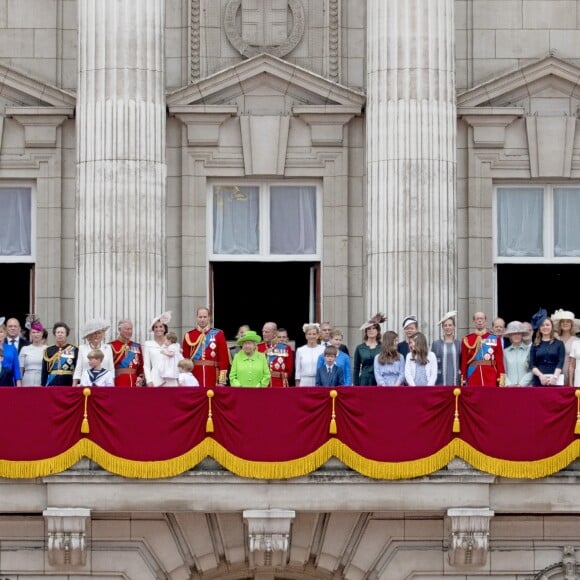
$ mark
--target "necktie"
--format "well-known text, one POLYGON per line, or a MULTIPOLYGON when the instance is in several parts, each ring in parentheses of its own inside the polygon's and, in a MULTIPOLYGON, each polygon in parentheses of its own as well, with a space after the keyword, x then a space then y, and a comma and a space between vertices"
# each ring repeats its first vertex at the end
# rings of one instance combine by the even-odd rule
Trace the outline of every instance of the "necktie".
POLYGON ((10 341, 12 346, 16 346, 15 345, 16 340, 15 339, 11 339, 11 341, 10 341))

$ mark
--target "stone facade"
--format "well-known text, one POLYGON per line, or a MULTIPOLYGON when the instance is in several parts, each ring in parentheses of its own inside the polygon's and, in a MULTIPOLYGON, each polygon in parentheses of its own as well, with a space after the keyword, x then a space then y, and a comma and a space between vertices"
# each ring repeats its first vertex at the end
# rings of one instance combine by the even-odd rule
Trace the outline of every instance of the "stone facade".
MULTIPOLYGON (((0 256, 0 271, 17 262, 33 268, 29 301, 21 312, 36 311, 47 325, 62 318, 76 327, 93 314, 135 318, 137 339, 146 339, 148 320, 165 308, 173 311, 172 326, 179 332, 191 327, 196 306, 214 302, 213 255, 213 186, 304 184, 317 189, 318 246, 303 262, 314 267, 310 314, 346 330, 349 345, 360 343, 359 325, 377 310, 386 310, 390 327, 397 329, 402 315, 418 314, 428 338, 436 338, 436 316, 457 307, 461 333, 467 329, 471 312, 482 309, 491 317, 500 309, 501 266, 578 266, 580 246, 561 258, 546 252, 535 259, 498 256, 497 187, 541 187, 549 200, 555 186, 580 191, 580 0, 366 0, 159 0, 95 3, 93 9, 115 13, 117 28, 96 27, 87 37, 86 0, 0 0, 0 188, 31 188, 32 251, 25 256, 0 256), (79 85, 89 79, 98 95, 142 62, 157 80, 130 81, 123 99, 153 102, 146 130, 150 141, 135 143, 127 124, 116 125, 130 159, 151 162, 165 177, 130 186, 118 166, 124 156, 103 147, 103 173, 118 195, 111 204, 133 197, 146 202, 157 223, 141 229, 138 246, 121 244, 126 231, 118 227, 112 234, 120 254, 117 276, 98 276, 95 298, 79 292, 93 283, 77 245, 91 214, 102 214, 88 202, 82 163, 93 162, 102 124, 89 121, 86 105, 92 96, 79 85), (409 198, 387 184, 421 176, 429 190, 410 207, 428 224, 423 236, 389 239, 394 228, 409 226, 409 214, 389 214, 391 204, 399 211, 409 198), (393 143, 389 125, 382 123, 388 97, 410 110, 413 91, 431 112, 444 102, 445 112, 421 136, 421 116, 411 115, 400 125, 405 137, 393 143), (382 70, 408 72, 389 94, 378 79, 382 70), (122 28, 133 35, 124 55, 116 53, 122 28), (144 7, 139 26, 123 7, 144 7), (138 260, 144 258, 127 291, 126 276, 138 260), (445 177, 427 161, 448 164, 445 177), (123 293, 123 302, 113 306, 111 291, 123 293), (390 270, 408 258, 413 268, 397 267, 397 277, 390 270), (402 62, 392 52, 395 33, 402 62), (160 11, 155 22, 147 18, 148 9, 160 11), (114 60, 134 56, 130 66, 114 60), (417 271, 430 273, 418 284, 417 271), (394 173, 388 162, 402 161, 394 173)), ((333 465, 299 481, 257 483, 238 479, 212 465, 163 483, 124 481, 84 463, 65 473, 38 481, 0 482, 0 579, 78 578, 82 577, 180 580, 213 578, 390 580, 439 578, 580 579, 579 466, 541 481, 503 481, 454 464, 443 472, 411 482, 372 482, 333 465), (286 527, 257 531, 250 526, 272 508, 294 513, 286 527)), ((557 301, 556 290, 527 282, 524 289, 537 291, 537 304, 557 301)), ((92 255, 106 259, 98 227, 90 242, 92 255)), ((555 305, 580 311, 580 303, 555 305)))

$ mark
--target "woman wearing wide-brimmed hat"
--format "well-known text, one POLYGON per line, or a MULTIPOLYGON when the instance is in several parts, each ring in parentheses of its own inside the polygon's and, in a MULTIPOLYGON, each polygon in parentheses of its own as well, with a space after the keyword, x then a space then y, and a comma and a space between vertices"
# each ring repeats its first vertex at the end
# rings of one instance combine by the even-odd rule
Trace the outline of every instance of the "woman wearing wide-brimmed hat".
POLYGON ((104 356, 102 364, 102 368, 110 371, 114 374, 115 371, 114 366, 112 348, 105 340, 105 334, 110 326, 108 322, 103 319, 97 318, 86 322, 80 333, 81 337, 87 342, 80 345, 78 349, 78 358, 73 377, 73 385, 79 385, 83 371, 90 369, 87 356, 90 351, 94 350, 98 350, 102 351, 104 356))
POLYGON ((267 387, 270 382, 270 372, 268 363, 265 354, 257 351, 257 344, 261 342, 261 337, 254 331, 248 330, 237 341, 242 350, 235 355, 232 364, 230 372, 230 385, 234 387, 267 387))
POLYGON ((531 385, 533 376, 529 366, 529 358, 530 346, 525 345, 522 338, 527 334, 527 329, 523 323, 519 321, 511 321, 502 335, 509 339, 511 343, 503 352, 504 357, 505 375, 505 386, 527 386, 531 385))
POLYGON ((579 340, 576 336, 576 332, 580 329, 580 320, 576 319, 574 313, 571 311, 560 309, 553 313, 551 317, 557 337, 564 343, 565 349, 565 360, 563 369, 564 381, 563 385, 568 385, 572 384, 573 373, 569 373, 569 368, 571 351, 573 344, 579 340))

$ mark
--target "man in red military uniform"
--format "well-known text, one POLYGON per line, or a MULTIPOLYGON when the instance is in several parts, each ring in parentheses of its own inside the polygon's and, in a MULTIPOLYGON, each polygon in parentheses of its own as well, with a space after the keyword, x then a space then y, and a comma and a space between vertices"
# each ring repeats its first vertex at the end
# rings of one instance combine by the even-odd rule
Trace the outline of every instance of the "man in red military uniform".
POLYGON ((269 387, 288 387, 290 379, 292 375, 294 362, 294 354, 292 349, 288 342, 288 334, 286 329, 281 328, 277 330, 276 336, 270 343, 269 347, 265 345, 266 349, 265 352, 269 365, 271 378, 269 387))
POLYGON ((289 380, 292 374, 294 361, 294 356, 291 348, 287 343, 287 331, 286 334, 286 342, 278 339, 278 328, 276 322, 267 322, 263 324, 262 333, 263 341, 258 344, 257 351, 265 354, 268 362, 271 374, 270 387, 285 387, 289 386, 289 380))
POLYGON ((118 330, 119 334, 118 338, 110 343, 113 353, 113 360, 115 368, 115 386, 120 387, 134 387, 143 385, 143 377, 144 373, 142 352, 140 344, 132 341, 133 329, 133 323, 129 320, 122 320, 118 326, 118 330))
POLYGON ((230 364, 230 357, 226 339, 223 331, 211 327, 209 309, 201 306, 197 311, 197 327, 191 330, 184 335, 182 346, 184 358, 190 358, 194 364, 193 374, 201 386, 212 387, 218 385, 225 385, 230 364))
POLYGON ((463 338, 461 350, 461 367, 462 383, 471 386, 504 386, 505 378, 505 372, 503 358, 503 351, 500 337, 489 332, 486 327, 487 323, 486 315, 482 312, 477 312, 472 316, 476 331, 463 338))

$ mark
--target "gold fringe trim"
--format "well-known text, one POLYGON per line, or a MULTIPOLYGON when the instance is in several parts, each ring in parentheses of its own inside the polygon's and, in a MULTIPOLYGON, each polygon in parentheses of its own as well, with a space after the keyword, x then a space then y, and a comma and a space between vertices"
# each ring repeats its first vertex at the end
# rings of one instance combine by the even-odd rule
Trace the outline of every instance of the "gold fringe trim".
POLYGON ((66 451, 59 455, 39 460, 29 461, 18 461, 0 460, 0 477, 15 479, 31 479, 60 473, 67 470, 80 460, 85 456, 85 447, 84 443, 85 439, 82 439, 66 451))
POLYGON ((200 444, 180 456, 160 461, 136 461, 114 456, 85 437, 61 455, 34 461, 14 461, 0 460, 0 477, 16 479, 28 479, 42 477, 66 471, 84 457, 91 459, 107 471, 124 477, 138 479, 157 479, 175 477, 191 469, 207 457, 211 457, 229 471, 241 477, 259 479, 287 479, 304 476, 316 470, 333 456, 358 473, 370 478, 387 480, 410 479, 427 475, 444 468, 454 457, 459 457, 480 471, 507 478, 534 479, 545 477, 562 470, 580 456, 580 440, 575 441, 554 456, 534 461, 512 461, 494 458, 481 453, 470 445, 457 438, 431 456, 409 461, 397 462, 383 462, 368 459, 357 453, 336 438, 332 438, 312 453, 300 458, 283 462, 249 461, 236 456, 228 451, 211 437, 207 437, 200 444))
POLYGON ((548 476, 562 470, 578 458, 580 454, 580 440, 576 440, 563 450, 550 457, 533 461, 513 461, 494 458, 483 454, 467 443, 459 439, 454 439, 453 443, 456 450, 456 455, 464 460, 477 469, 493 475, 509 478, 524 479, 535 479, 548 476))

